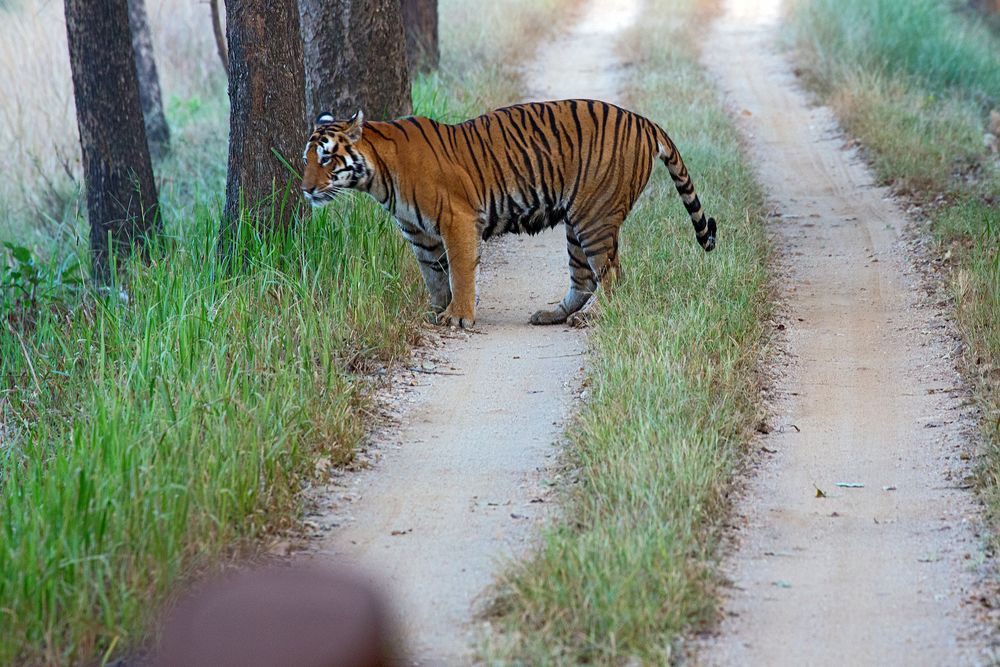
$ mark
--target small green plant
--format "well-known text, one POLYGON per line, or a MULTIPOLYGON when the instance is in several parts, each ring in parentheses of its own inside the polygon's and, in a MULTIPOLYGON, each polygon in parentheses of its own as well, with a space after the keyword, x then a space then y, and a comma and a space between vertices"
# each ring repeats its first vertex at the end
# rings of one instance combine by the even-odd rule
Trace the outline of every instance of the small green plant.
POLYGON ((17 246, 9 242, 2 243, 8 250, 14 262, 6 271, 1 285, 6 289, 18 290, 31 300, 39 282, 39 273, 35 265, 34 259, 28 249, 22 246, 17 246))
MULTIPOLYGON (((80 264, 74 255, 68 255, 51 269, 42 268, 28 248, 8 242, 3 242, 3 246, 7 251, 6 266, 0 279, 0 292, 14 295, 9 301, 22 306, 35 307, 41 303, 58 299, 68 291, 73 291, 81 285, 80 264)), ((3 302, 9 302, 6 297, 3 302)))

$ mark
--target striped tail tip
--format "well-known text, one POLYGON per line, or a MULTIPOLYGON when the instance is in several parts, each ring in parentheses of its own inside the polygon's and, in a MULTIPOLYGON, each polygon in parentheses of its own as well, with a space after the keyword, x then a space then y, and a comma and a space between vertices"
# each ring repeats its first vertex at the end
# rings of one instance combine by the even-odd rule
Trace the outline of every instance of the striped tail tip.
POLYGON ((710 217, 707 220, 706 234, 702 238, 698 238, 699 242, 706 252, 712 251, 716 245, 716 232, 717 228, 715 219, 710 217))

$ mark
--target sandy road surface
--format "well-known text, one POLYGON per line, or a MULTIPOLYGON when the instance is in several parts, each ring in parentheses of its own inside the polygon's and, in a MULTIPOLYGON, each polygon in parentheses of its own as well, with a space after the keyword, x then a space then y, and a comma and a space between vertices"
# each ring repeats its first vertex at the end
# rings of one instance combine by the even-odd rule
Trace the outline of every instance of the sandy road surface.
POLYGON ((780 0, 728 0, 707 41, 704 59, 718 77, 746 131, 761 178, 777 211, 772 228, 786 273, 781 283, 786 338, 773 431, 755 444, 770 453, 747 485, 737 518, 736 554, 725 565, 734 585, 727 592, 720 635, 706 641, 697 661, 715 665, 949 665, 976 662, 971 611, 963 602, 975 581, 972 570, 979 548, 973 529, 978 509, 962 478, 969 472, 959 457, 964 448, 961 382, 953 367, 954 345, 940 316, 920 303, 919 282, 900 236, 906 219, 884 190, 876 187, 860 159, 846 149, 829 110, 811 107, 775 46, 780 0), (863 488, 838 487, 837 482, 865 484, 863 488), (817 499, 817 486, 828 495, 817 499))
MULTIPOLYGON (((485 245, 480 279, 476 334, 456 336, 434 350, 433 372, 411 375, 422 385, 402 397, 397 426, 380 432, 372 446, 378 461, 370 471, 348 475, 325 495, 322 515, 312 518, 318 525, 334 526, 318 548, 320 559, 360 565, 384 588, 397 608, 399 621, 415 662, 426 664, 461 664, 469 662, 476 631, 470 624, 478 595, 490 584, 501 559, 523 554, 546 511, 545 469, 551 466, 583 361, 584 333, 564 327, 532 327, 527 323, 532 311, 560 300, 569 282, 564 232, 561 227, 534 238, 508 237, 485 245)), ((561 36, 543 47, 526 73, 530 99, 591 96, 613 100, 617 97, 615 35, 635 21, 637 2, 630 0, 594 0, 584 3, 577 21, 561 36)))

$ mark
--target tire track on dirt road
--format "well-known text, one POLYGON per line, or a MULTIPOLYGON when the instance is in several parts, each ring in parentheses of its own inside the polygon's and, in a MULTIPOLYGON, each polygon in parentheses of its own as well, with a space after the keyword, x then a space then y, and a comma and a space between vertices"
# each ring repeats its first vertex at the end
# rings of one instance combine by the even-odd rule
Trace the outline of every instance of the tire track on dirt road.
MULTIPOLYGON (((527 320, 535 309, 561 299, 569 280, 564 230, 559 227, 535 237, 504 237, 484 245, 479 282, 478 333, 457 335, 434 350, 433 372, 410 375, 420 386, 396 399, 404 404, 396 413, 397 426, 376 432, 372 450, 377 461, 371 470, 348 474, 319 501, 323 513, 310 519, 321 526, 333 526, 313 555, 322 561, 359 565, 388 594, 413 660, 423 664, 459 664, 471 662, 476 630, 470 625, 478 595, 491 583, 501 559, 523 556, 546 512, 547 487, 542 479, 551 466, 580 375, 585 347, 584 333, 564 327, 532 327, 527 320)), ((590 0, 579 9, 579 19, 559 37, 543 45, 525 73, 529 99, 590 96, 614 100, 618 94, 614 37, 636 20, 638 0, 590 0)))
POLYGON ((786 327, 772 432, 755 443, 773 453, 755 470, 737 510, 736 552, 724 566, 734 585, 724 595, 725 616, 718 636, 704 641, 697 661, 715 665, 793 665, 960 664, 977 659, 977 625, 967 598, 977 579, 971 567, 980 549, 975 531, 980 509, 963 478, 971 471, 960 457, 972 447, 963 435, 970 422, 961 405, 964 394, 954 363, 955 346, 943 317, 921 302, 919 278, 901 237, 907 219, 885 190, 874 186, 870 173, 856 154, 846 150, 830 110, 810 106, 785 59, 775 52, 781 0, 728 0, 708 39, 703 57, 739 112, 762 181, 778 211, 772 230, 785 274, 780 285, 786 327), (838 482, 864 483, 863 489, 838 486, 838 482))

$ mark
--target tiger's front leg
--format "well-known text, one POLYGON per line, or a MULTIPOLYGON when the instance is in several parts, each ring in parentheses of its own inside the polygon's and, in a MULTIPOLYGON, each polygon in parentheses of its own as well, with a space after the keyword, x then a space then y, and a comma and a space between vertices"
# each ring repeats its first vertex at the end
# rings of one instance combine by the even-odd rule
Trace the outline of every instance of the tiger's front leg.
POLYGON ((479 237, 473 215, 441 220, 440 227, 446 249, 452 298, 450 303, 438 319, 441 324, 466 328, 473 326, 475 322, 476 292, 476 269, 478 261, 478 249, 479 237))

